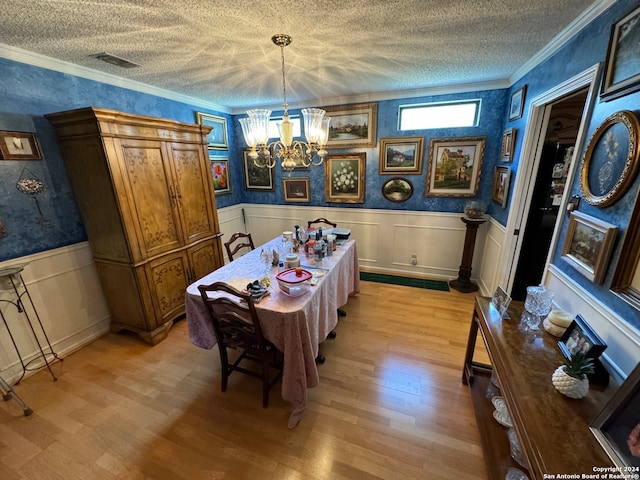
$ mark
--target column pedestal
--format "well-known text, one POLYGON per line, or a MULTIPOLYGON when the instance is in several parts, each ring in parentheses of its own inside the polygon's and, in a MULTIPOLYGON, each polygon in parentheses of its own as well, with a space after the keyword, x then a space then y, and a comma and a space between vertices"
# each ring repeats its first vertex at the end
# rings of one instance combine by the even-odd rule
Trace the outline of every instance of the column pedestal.
POLYGON ((449 282, 450 287, 455 289, 463 293, 470 293, 478 290, 478 286, 470 280, 472 268, 472 263, 478 226, 486 222, 486 218, 480 218, 476 219, 467 217, 461 217, 462 222, 466 224, 466 230, 464 247, 461 264, 459 269, 458 278, 449 282))

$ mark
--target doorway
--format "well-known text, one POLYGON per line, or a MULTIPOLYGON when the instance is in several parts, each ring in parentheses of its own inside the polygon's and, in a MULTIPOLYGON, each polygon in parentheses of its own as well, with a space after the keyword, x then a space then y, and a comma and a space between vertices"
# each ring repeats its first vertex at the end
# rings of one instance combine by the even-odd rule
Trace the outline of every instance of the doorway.
POLYGON ((588 88, 584 88, 547 106, 550 110, 548 123, 541 149, 540 159, 535 177, 531 199, 522 239, 521 255, 518 260, 511 292, 512 299, 525 300, 527 286, 541 284, 565 189, 570 169, 579 129, 588 96, 588 88))

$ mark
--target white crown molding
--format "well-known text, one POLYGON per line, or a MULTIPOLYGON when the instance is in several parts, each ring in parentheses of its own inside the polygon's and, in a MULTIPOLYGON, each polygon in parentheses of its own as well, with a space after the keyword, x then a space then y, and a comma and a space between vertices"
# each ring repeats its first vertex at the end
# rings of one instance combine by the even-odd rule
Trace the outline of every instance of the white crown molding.
POLYGON ((564 29, 542 49, 520 67, 510 78, 510 85, 512 85, 521 78, 556 52, 575 35, 578 33, 616 2, 616 0, 595 0, 597 1, 593 4, 564 29))
POLYGON ((122 78, 111 74, 95 70, 15 47, 0 43, 0 57, 10 60, 55 71, 139 92, 191 105, 224 113, 231 113, 229 108, 212 102, 207 102, 197 98, 173 92, 168 90, 155 87, 139 82, 122 78))

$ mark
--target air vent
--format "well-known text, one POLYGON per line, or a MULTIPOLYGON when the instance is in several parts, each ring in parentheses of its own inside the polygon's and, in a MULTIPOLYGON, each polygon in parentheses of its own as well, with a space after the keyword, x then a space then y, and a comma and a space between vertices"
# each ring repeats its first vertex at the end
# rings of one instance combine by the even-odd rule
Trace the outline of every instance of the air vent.
POLYGON ((89 56, 103 61, 123 68, 131 68, 140 67, 140 65, 116 56, 103 52, 104 53, 93 54, 89 56))

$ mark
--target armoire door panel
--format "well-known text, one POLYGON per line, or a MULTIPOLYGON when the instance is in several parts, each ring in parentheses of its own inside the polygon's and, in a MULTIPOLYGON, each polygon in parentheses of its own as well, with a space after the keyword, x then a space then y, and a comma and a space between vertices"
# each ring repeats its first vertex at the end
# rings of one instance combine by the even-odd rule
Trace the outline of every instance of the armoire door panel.
POLYGON ((170 176, 170 171, 165 161, 166 154, 162 148, 162 144, 156 142, 128 141, 122 145, 122 155, 127 174, 125 178, 131 199, 130 207, 139 227, 141 243, 147 258, 182 246, 181 229, 177 209, 178 198, 172 188, 172 182, 170 176))
POLYGON ((209 168, 209 160, 203 158, 202 149, 195 145, 185 145, 173 143, 171 147, 172 163, 174 171, 176 192, 178 199, 186 243, 191 243, 215 234, 213 215, 210 198, 213 194, 209 182, 209 177, 204 169, 209 168))
POLYGON ((192 278, 190 282, 191 283, 207 275, 217 269, 219 266, 218 260, 222 253, 217 251, 219 242, 215 238, 197 244, 188 249, 189 258, 191 266, 192 278))
POLYGON ((184 311, 185 292, 189 282, 188 274, 189 270, 188 258, 183 249, 182 251, 170 254, 149 262, 147 272, 150 285, 150 289, 158 314, 159 324, 173 319, 184 311))

